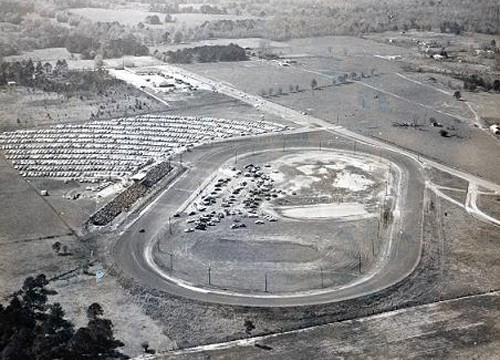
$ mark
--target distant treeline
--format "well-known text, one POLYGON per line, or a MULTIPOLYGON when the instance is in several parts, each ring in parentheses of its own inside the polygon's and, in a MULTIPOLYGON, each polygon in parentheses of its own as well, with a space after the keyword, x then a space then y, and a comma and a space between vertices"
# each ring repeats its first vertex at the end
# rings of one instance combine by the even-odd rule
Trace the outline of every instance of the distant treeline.
POLYGON ((60 93, 70 96, 76 93, 89 92, 99 94, 103 92, 111 86, 120 81, 113 78, 104 71, 69 71, 66 60, 59 60, 53 65, 48 62, 43 63, 39 62, 35 63, 31 60, 24 60, 13 62, 0 62, 0 86, 13 82, 17 85, 25 86, 39 89, 44 91, 60 93))
POLYGON ((162 54, 163 60, 172 63, 184 64, 193 62, 193 61, 206 63, 209 62, 222 62, 241 61, 245 61, 249 59, 244 49, 235 44, 231 44, 224 46, 220 45, 210 46, 205 46, 190 48, 180 49, 176 51, 168 51, 162 54))
MULTIPOLYGON (((133 0, 110 0, 105 2, 96 0, 0 0, 2 4, 0 14, 0 57, 15 54, 22 51, 54 47, 66 47, 72 51, 83 53, 84 58, 91 58, 97 51, 106 58, 124 55, 147 55, 146 45, 176 43, 183 41, 197 41, 215 38, 240 38, 257 37, 275 40, 333 35, 360 35, 373 32, 418 30, 460 34, 467 31, 491 34, 499 34, 498 17, 500 6, 499 0, 386 0, 382 2, 375 0, 285 0, 279 1, 257 0, 250 2, 246 0, 219 0, 211 4, 192 5, 183 1, 145 0, 138 1, 150 5, 152 10, 169 14, 188 12, 211 14, 241 15, 245 18, 211 20, 191 26, 152 28, 141 22, 136 25, 125 25, 118 23, 102 23, 72 13, 71 9, 75 7, 102 7, 115 8, 133 0)), ((160 24, 159 18, 151 15, 148 23, 160 24)), ((171 19, 164 22, 171 23, 171 19)))
POLYGON ((493 80, 486 78, 480 76, 475 74, 462 78, 464 82, 464 90, 474 91, 477 89, 483 89, 487 91, 492 90, 496 92, 500 92, 500 80, 498 79, 493 80))
POLYGON ((23 20, 22 26, 10 25, 19 28, 19 32, 11 31, 9 39, 0 37, 0 57, 4 56, 15 55, 21 51, 55 47, 64 47, 72 53, 81 53, 84 59, 93 59, 98 52, 105 58, 115 58, 127 55, 143 56, 148 54, 149 50, 131 29, 117 22, 95 22, 82 18, 71 18, 68 22, 70 27, 53 22, 45 18, 31 18, 23 20))

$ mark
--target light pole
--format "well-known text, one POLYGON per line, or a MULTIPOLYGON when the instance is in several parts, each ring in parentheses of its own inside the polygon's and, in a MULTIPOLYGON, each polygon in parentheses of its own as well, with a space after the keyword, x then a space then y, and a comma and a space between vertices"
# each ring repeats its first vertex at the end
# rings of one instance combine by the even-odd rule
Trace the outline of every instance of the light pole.
POLYGON ((173 271, 173 253, 169 253, 170 259, 170 271, 173 271))

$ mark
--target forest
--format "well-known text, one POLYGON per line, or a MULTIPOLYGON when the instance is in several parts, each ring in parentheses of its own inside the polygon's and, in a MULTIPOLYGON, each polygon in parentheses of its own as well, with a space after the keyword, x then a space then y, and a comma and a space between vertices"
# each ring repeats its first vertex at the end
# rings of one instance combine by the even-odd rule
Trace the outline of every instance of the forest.
POLYGON ((184 64, 194 62, 192 61, 203 62, 215 62, 238 61, 244 61, 249 59, 244 49, 237 45, 233 44, 230 44, 226 46, 205 46, 181 49, 176 51, 169 51, 163 54, 166 61, 170 63, 184 64))
POLYGON ((209 4, 193 1, 188 2, 178 0, 166 3, 162 1, 142 1, 153 10, 169 15, 184 12, 196 12, 206 14, 225 14, 247 16, 247 18, 213 20, 190 26, 184 26, 174 29, 172 23, 167 22, 159 28, 151 28, 143 24, 144 19, 137 19, 138 26, 128 26, 115 22, 96 22, 91 19, 75 15, 71 11, 76 7, 98 7, 117 8, 127 5, 128 1, 64 0, 2 0, 2 11, 0 15, 0 57, 17 54, 22 51, 55 47, 66 47, 70 52, 82 54, 85 59, 93 58, 98 52, 105 58, 118 57, 125 55, 147 55, 150 44, 204 40, 214 38, 236 38, 259 37, 275 40, 332 35, 360 35, 373 32, 417 30, 459 34, 463 32, 474 32, 490 34, 498 34, 500 3, 495 0, 479 0, 472 2, 468 0, 390 0, 382 2, 371 0, 350 1, 346 0, 257 0, 250 2, 243 0, 214 0, 209 4), (177 33, 176 39, 168 34, 177 33))

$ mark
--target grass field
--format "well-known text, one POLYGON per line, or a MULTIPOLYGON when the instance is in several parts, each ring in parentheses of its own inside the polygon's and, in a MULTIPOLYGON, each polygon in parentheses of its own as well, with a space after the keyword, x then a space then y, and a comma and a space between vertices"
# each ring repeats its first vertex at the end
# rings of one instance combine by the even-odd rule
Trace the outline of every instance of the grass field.
POLYGON ((10 89, 1 89, 0 94, 0 101, 2 105, 0 112, 0 131, 68 122, 90 120, 91 114, 101 113, 100 118, 120 117, 127 115, 134 115, 146 112, 155 112, 167 109, 165 105, 149 98, 143 93, 132 87, 127 86, 124 82, 111 87, 105 94, 87 93, 69 98, 63 95, 22 87, 10 89), (129 107, 135 103, 135 98, 146 104, 141 110, 129 107))
POLYGON ((15 241, 25 241, 35 239, 42 239, 51 236, 62 236, 72 232, 59 218, 52 208, 48 205, 44 198, 27 182, 19 177, 17 172, 8 164, 2 155, 0 155, 0 178, 2 186, 0 192, 1 203, 2 203, 0 219, 0 239, 3 244, 15 241))
MULTIPOLYGON (((216 360, 239 358, 284 360, 297 357, 298 352, 302 359, 342 359, 363 360, 368 358, 375 360, 400 359, 420 359, 427 358, 456 360, 483 359, 492 359, 496 346, 495 338, 499 330, 494 318, 499 315, 498 307, 500 297, 498 292, 493 294, 450 301, 434 304, 415 307, 405 311, 393 311, 360 319, 350 320, 308 329, 298 332, 254 339, 244 343, 224 348, 190 353, 180 351, 175 358, 179 360, 200 360, 208 358, 216 360)), ((158 360, 171 359, 168 354, 158 360)))
MULTIPOLYGON (((264 89, 267 93, 272 87, 274 94, 279 87, 283 89, 285 95, 269 97, 270 100, 362 133, 383 139, 476 174, 491 179, 500 178, 500 171, 492 155, 498 152, 499 142, 486 130, 481 130, 473 126, 479 121, 466 103, 453 98, 454 85, 450 88, 441 77, 436 84, 426 75, 405 72, 400 63, 374 58, 374 54, 388 55, 398 52, 409 58, 419 57, 413 51, 361 39, 340 37, 326 39, 324 43, 319 39, 290 40, 291 53, 308 53, 315 57, 298 58, 298 64, 291 67, 282 67, 272 62, 250 61, 238 63, 217 63, 182 65, 186 69, 207 77, 229 83, 242 90, 257 95, 264 89), (355 83, 331 86, 331 77, 352 72, 369 74, 371 67, 375 68, 375 76, 363 79, 355 83), (305 91, 289 93, 289 84, 297 84, 305 91), (440 135, 440 129, 447 129, 454 136, 447 138, 440 135), (315 78, 321 90, 311 91, 311 82, 315 78), (443 127, 434 127, 429 121, 432 116, 443 127), (327 56, 329 45, 333 48, 333 57, 327 56), (398 127, 393 125, 406 123, 406 126, 398 127), (345 46, 348 50, 347 55, 342 51, 345 46), (418 129, 412 126, 418 124, 418 129)), ((493 119, 500 117, 499 109, 495 106, 500 94, 473 94, 465 93, 464 98, 471 102, 471 106, 493 119)))
POLYGON ((147 24, 150 28, 169 27, 180 28, 184 26, 188 27, 194 27, 202 24, 206 21, 229 20, 237 20, 248 19, 248 16, 223 15, 207 14, 186 13, 174 14, 173 18, 176 22, 164 24, 163 21, 165 17, 165 14, 149 12, 145 10, 127 9, 113 9, 91 8, 80 8, 71 10, 72 13, 88 18, 93 21, 98 22, 112 22, 116 21, 124 25, 134 26, 140 22, 144 23, 147 16, 158 15, 162 24, 156 25, 147 24))

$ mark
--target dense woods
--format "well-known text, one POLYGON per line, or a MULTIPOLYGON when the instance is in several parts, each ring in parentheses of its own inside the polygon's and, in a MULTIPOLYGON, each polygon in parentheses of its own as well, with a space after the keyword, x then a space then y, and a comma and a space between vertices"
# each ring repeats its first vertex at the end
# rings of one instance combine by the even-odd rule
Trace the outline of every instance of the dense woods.
POLYGON ((243 61, 248 60, 248 57, 244 49, 237 45, 233 44, 230 44, 226 46, 205 46, 181 49, 176 51, 169 51, 162 54, 163 59, 170 63, 180 63, 184 64, 194 62, 192 61, 203 62, 210 62, 243 61))

